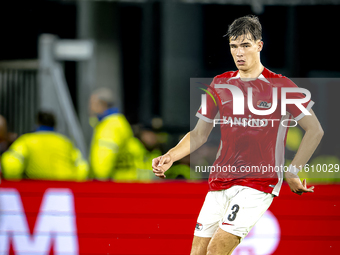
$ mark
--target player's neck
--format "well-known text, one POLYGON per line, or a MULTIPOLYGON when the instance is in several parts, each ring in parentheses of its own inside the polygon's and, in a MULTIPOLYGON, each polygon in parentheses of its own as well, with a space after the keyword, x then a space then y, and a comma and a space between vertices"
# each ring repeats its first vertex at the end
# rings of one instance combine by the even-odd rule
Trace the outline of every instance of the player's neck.
POLYGON ((260 61, 258 64, 251 68, 246 70, 239 70, 239 74, 241 79, 249 80, 256 79, 260 76, 263 71, 264 67, 261 63, 260 61))

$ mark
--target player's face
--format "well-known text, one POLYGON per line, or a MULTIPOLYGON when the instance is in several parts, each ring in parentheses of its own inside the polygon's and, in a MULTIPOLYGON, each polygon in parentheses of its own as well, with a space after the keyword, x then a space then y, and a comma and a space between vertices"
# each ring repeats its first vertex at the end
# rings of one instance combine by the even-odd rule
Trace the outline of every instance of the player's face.
POLYGON ((231 38, 229 43, 232 56, 236 65, 239 70, 246 71, 250 69, 260 62, 260 56, 259 54, 262 49, 263 45, 263 42, 259 40, 257 41, 250 39, 252 37, 248 35, 244 36, 240 36, 236 38, 231 38))

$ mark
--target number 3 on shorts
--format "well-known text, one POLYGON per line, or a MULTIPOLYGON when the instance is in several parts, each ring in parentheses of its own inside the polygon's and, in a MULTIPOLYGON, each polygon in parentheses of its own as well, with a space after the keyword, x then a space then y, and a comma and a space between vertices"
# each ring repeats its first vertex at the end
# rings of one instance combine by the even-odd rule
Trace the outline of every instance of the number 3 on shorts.
POLYGON ((238 204, 234 204, 231 209, 232 211, 232 213, 228 215, 228 220, 230 221, 234 221, 236 217, 239 210, 239 206, 238 204))

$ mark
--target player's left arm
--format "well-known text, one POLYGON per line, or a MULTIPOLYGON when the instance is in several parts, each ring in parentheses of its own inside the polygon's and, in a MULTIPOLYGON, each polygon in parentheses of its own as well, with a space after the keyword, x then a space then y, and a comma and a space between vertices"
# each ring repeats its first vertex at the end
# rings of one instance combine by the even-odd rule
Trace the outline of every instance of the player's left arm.
POLYGON ((294 167, 299 168, 295 171, 301 170, 311 157, 314 152, 319 144, 322 138, 324 133, 322 128, 316 116, 312 110, 310 110, 311 115, 307 115, 297 122, 305 131, 304 135, 298 150, 292 162, 291 161, 290 172, 285 173, 286 180, 290 187, 291 191, 295 193, 300 195, 307 192, 313 192, 313 187, 307 188, 307 184, 305 179, 302 184, 298 176, 294 171, 294 167))

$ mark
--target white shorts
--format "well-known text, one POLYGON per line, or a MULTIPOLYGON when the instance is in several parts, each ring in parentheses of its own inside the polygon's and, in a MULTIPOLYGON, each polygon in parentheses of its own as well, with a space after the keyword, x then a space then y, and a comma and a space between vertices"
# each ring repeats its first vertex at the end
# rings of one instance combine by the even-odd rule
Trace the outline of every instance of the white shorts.
POLYGON ((274 195, 262 192, 255 189, 243 186, 234 186, 229 189, 217 191, 212 191, 208 192, 198 218, 195 230, 194 235, 200 237, 212 237, 218 227, 225 231, 237 236, 241 237, 241 241, 243 240, 255 224, 269 207, 273 200, 274 195))

